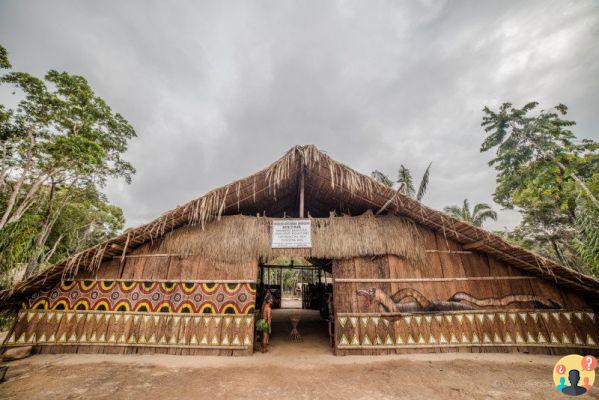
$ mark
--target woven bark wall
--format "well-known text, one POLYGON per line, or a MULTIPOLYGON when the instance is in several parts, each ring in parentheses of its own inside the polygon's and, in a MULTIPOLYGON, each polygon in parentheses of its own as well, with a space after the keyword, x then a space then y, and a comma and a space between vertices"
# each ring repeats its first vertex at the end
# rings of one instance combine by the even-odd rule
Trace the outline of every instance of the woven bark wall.
POLYGON ((81 273, 72 280, 63 281, 47 291, 34 294, 19 314, 17 321, 5 344, 9 346, 33 345, 38 353, 176 354, 189 355, 201 354, 212 355, 249 355, 253 352, 255 288, 258 267, 257 262, 235 265, 214 265, 197 256, 183 258, 156 254, 157 243, 142 245, 123 260, 113 259, 104 263, 95 274, 81 273))
POLYGON ((384 354, 414 352, 443 352, 454 351, 477 352, 497 352, 520 351, 551 354, 582 353, 599 354, 599 328, 597 317, 581 297, 574 293, 563 290, 548 281, 526 275, 506 264, 477 251, 465 252, 458 243, 422 228, 423 244, 427 250, 427 263, 415 264, 394 256, 333 261, 333 273, 335 281, 334 302, 336 317, 336 354, 384 354), (395 299, 400 305, 393 309, 382 306, 377 297, 395 304, 395 299), (422 297, 421 302, 430 301, 429 308, 421 307, 413 296, 422 297), (415 289, 417 293, 402 297, 402 293, 413 292, 405 289, 415 289), (374 293, 370 299, 365 293, 374 293))

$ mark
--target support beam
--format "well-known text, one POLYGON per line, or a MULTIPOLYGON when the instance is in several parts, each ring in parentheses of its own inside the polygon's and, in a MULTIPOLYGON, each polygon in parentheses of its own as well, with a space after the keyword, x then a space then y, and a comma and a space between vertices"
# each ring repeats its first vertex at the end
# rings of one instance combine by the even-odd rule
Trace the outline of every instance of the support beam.
POLYGON ((462 246, 464 250, 475 249, 477 249, 484 245, 485 241, 486 240, 481 240, 474 242, 466 244, 465 244, 462 246))

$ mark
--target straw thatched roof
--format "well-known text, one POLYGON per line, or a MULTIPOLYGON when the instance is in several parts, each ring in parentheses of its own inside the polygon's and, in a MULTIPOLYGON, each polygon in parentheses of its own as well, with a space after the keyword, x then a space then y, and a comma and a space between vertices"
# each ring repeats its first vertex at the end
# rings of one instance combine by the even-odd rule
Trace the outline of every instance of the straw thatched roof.
MULTIPOLYGON (((385 213, 401 216, 439 232, 469 248, 484 252, 532 274, 553 280, 582 294, 592 303, 599 304, 599 280, 585 275, 508 242, 499 236, 430 208, 336 161, 312 145, 293 147, 281 158, 266 168, 252 175, 211 191, 203 196, 165 213, 152 222, 127 231, 121 235, 77 254, 54 265, 14 287, 11 291, 0 292, 0 299, 6 299, 16 294, 24 294, 34 291, 66 274, 71 275, 82 269, 93 270, 105 259, 124 256, 133 249, 149 241, 153 241, 181 227, 190 226, 206 228, 207 224, 224 216, 240 214, 253 216, 259 214, 271 217, 298 217, 300 182, 304 182, 305 208, 312 217, 328 217, 332 211, 338 214, 359 215, 368 210, 378 211, 385 205, 385 213)), ((253 255, 262 255, 261 251, 266 251, 264 241, 252 248, 253 255)), ((200 251, 213 251, 205 240, 200 246, 200 251)), ((330 255, 342 255, 330 248, 330 255)), ((186 232, 171 234, 173 238, 186 232)), ((223 219, 223 227, 230 223, 223 219)))

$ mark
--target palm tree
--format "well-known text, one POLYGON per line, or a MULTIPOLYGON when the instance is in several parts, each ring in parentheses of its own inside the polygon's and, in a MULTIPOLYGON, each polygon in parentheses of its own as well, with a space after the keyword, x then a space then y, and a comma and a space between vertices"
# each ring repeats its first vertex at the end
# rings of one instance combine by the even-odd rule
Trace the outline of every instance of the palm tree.
MULTIPOLYGON (((413 181, 411 171, 402 164, 399 169, 397 182, 399 185, 398 192, 421 201, 428 187, 432 163, 429 163, 423 175, 418 187, 418 191, 416 192, 413 181)), ((376 170, 371 173, 371 177, 381 183, 389 187, 393 187, 394 185, 393 181, 385 174, 377 170, 376 170)))
POLYGON ((449 206, 444 208, 445 212, 457 218, 477 226, 482 226, 483 222, 488 219, 497 220, 497 213, 486 203, 477 203, 471 212, 468 199, 464 199, 463 206, 449 206))

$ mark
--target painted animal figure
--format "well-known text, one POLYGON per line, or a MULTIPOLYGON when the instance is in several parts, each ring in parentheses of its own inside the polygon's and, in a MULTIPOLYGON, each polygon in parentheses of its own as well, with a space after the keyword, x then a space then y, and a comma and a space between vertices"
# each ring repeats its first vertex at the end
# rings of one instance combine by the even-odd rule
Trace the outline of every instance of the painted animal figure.
POLYGON ((446 301, 440 300, 430 300, 417 290, 409 288, 402 289, 390 296, 382 290, 378 288, 371 288, 366 290, 358 290, 357 294, 365 298, 370 305, 370 303, 377 304, 385 312, 424 312, 447 311, 472 310, 482 309, 486 307, 495 307, 506 306, 514 304, 521 304, 534 309, 555 309, 562 308, 561 304, 553 300, 546 300, 537 296, 527 295, 510 295, 497 299, 489 298, 479 299, 463 292, 457 292, 451 298, 446 301), (411 299, 411 301, 403 301, 406 299, 411 299))

